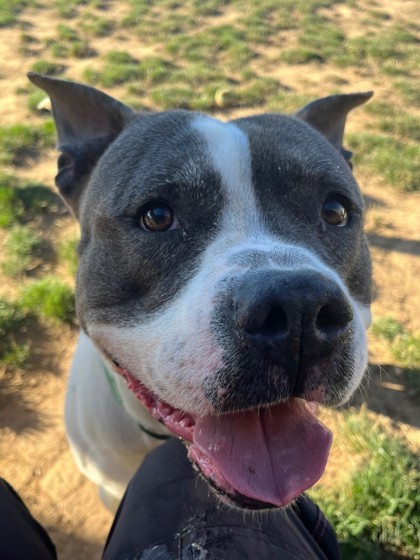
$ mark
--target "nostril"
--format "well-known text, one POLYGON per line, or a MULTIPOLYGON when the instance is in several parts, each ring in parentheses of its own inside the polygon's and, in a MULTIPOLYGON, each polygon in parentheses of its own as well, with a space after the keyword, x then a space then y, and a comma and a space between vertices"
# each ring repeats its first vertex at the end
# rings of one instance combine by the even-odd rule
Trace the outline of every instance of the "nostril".
MULTIPOLYGON (((268 312, 267 314, 259 316, 259 320, 255 322, 252 326, 250 325, 246 330, 248 334, 269 337, 277 335, 287 331, 288 327, 288 322, 286 314, 280 306, 273 306, 268 312)), ((255 320, 258 316, 258 311, 255 318, 255 320)))
POLYGON ((329 303, 325 305, 320 309, 316 318, 316 326, 318 330, 328 335, 337 334, 344 329, 353 318, 352 308, 343 302, 335 302, 333 303, 329 303))

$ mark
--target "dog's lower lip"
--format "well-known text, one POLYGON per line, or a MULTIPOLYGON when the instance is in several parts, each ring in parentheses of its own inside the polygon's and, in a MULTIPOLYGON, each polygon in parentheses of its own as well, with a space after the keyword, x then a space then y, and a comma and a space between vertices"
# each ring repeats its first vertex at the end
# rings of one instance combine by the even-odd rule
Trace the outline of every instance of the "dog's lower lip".
POLYGON ((128 387, 133 392, 154 418, 163 423, 171 433, 187 441, 192 442, 192 435, 195 423, 194 417, 183 411, 172 406, 159 398, 154 394, 143 384, 137 379, 127 370, 119 365, 118 367, 114 360, 117 372, 126 379, 128 387))

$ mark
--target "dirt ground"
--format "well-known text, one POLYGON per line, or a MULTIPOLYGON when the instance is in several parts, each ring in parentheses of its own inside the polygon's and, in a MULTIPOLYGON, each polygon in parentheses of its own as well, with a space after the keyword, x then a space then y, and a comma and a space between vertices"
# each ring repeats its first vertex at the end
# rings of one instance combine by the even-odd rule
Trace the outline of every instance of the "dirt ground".
MULTIPOLYGON (((112 518, 100 502, 96 487, 79 473, 67 445, 63 423, 63 406, 67 374, 78 331, 68 328, 39 327, 31 342, 33 356, 30 369, 13 375, 6 394, 0 395, 0 475, 13 484, 33 513, 48 531, 57 548, 60 560, 93 560, 99 558, 112 518)), ((374 316, 391 315, 412 331, 420 331, 420 293, 418 285, 420 274, 420 196, 413 194, 401 194, 381 185, 376 177, 357 175, 367 202, 367 228, 373 255, 375 297, 373 305, 374 316)), ((369 381, 357 395, 354 402, 359 405, 363 400, 379 420, 389 424, 403 435, 414 449, 420 450, 420 395, 406 382, 401 369, 397 367, 386 343, 376 340, 371 344, 369 381)), ((1 83, 4 88, 0 113, 5 123, 19 122, 27 116, 15 88, 25 83, 24 75, 31 63, 20 56, 16 46, 19 30, 3 29, 0 36, 1 83)), ((55 156, 51 151, 30 168, 21 170, 21 174, 33 177, 52 185, 55 168, 55 156)), ((51 236, 64 237, 76 227, 69 216, 61 214, 51 228, 51 236)), ((58 24, 53 18, 40 18, 35 12, 30 25, 41 35, 58 24)), ((325 476, 333 477, 337 469, 346 468, 346 460, 333 448, 330 468, 325 476)), ((354 77, 354 84, 348 76, 352 90, 375 88, 368 77, 354 77)), ((324 70, 309 72, 305 79, 313 83, 326 79, 324 70)), ((355 118, 350 119, 349 130, 361 130, 363 117, 355 111, 355 118)), ((296 85, 302 77, 291 72, 281 78, 296 85)), ((14 286, 4 285, 1 293, 13 292, 14 286)), ((103 39, 98 39, 94 49, 100 50, 103 39)), ((78 62, 79 66, 72 74, 82 71, 83 62, 78 62)), ((392 9, 401 3, 391 2, 392 9)), ((382 84, 376 84, 380 93, 382 84)))

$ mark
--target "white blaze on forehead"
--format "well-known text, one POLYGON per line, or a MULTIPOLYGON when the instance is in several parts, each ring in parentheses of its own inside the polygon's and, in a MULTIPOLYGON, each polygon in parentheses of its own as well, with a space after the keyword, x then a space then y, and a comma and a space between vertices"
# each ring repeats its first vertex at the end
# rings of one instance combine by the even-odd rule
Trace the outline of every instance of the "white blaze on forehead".
POLYGON ((235 214, 235 225, 239 227, 239 222, 245 223, 255 228, 260 222, 257 210, 257 203, 252 182, 252 168, 250 147, 247 135, 238 127, 231 123, 225 123, 206 116, 199 116, 192 123, 191 127, 204 138, 208 147, 210 160, 215 170, 219 173, 227 204, 226 208, 227 212, 235 214))

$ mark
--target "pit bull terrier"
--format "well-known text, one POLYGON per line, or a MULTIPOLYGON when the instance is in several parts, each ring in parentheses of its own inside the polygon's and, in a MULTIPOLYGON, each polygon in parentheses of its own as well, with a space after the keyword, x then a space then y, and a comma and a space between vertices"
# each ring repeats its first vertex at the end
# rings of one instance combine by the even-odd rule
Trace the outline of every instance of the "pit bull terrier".
POLYGON ((264 114, 222 122, 203 114, 181 110, 139 114, 94 88, 31 73, 28 78, 50 96, 58 135, 59 158, 56 185, 81 227, 76 292, 78 316, 82 329, 69 380, 65 414, 68 437, 80 469, 100 487, 103 500, 114 508, 144 455, 170 433, 185 440, 190 459, 224 500, 249 509, 285 506, 319 479, 327 463, 332 433, 316 418, 317 405, 337 406, 347 401, 360 383, 367 363, 366 329, 370 321, 371 277, 370 257, 363 230, 364 201, 351 171, 351 153, 342 147, 347 112, 369 99, 371 92, 332 96, 315 101, 291 116, 264 114))

